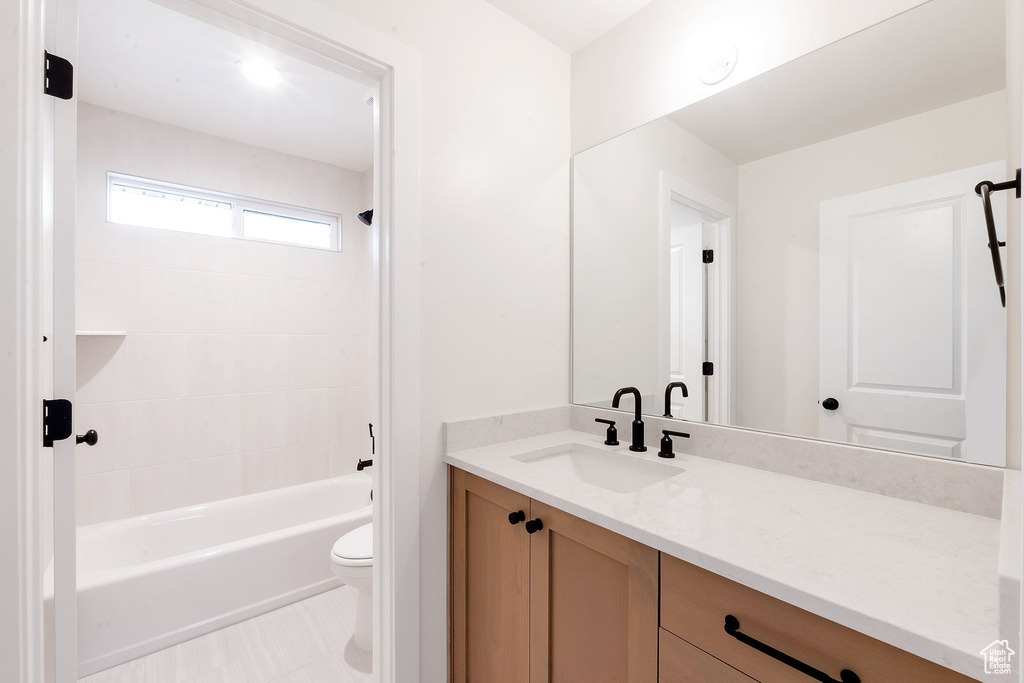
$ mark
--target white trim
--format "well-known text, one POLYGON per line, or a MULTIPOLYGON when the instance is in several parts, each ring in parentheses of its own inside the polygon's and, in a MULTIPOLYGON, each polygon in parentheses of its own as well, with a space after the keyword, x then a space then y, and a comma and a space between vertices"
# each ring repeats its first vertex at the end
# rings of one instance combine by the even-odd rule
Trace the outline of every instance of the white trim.
MULTIPOLYGON (((708 419, 709 423, 728 424, 735 412, 734 333, 735 328, 734 275, 732 265, 735 261, 734 235, 736 216, 735 207, 713 195, 662 170, 659 174, 658 212, 660 244, 665 245, 658 259, 659 281, 666 282, 668 275, 668 246, 671 224, 672 201, 679 202, 719 227, 710 234, 705 233, 705 247, 715 249, 716 256, 714 266, 709 273, 708 310, 716 312, 711 320, 706 320, 710 358, 715 364, 715 375, 709 384, 712 388, 708 419)), ((668 378, 668 290, 662 286, 659 290, 660 329, 659 342, 659 377, 668 378)))
POLYGON ((715 319, 708 327, 709 341, 712 356, 717 359, 712 384, 716 390, 712 392, 713 400, 709 407, 708 422, 718 424, 731 424, 736 415, 735 329, 735 268, 736 258, 734 240, 736 222, 735 209, 731 210, 705 238, 707 247, 715 251, 715 262, 709 273, 709 299, 715 302, 713 308, 715 319))
POLYGON ((0 542, 6 550, 0 554, 0 681, 41 681, 43 657, 39 477, 41 415, 41 308, 39 280, 42 223, 41 180, 43 119, 42 104, 43 21, 41 0, 6 0, 0 7, 0 24, 10 29, 0 45, 0 252, 0 346, 0 542))
MULTIPOLYGON (((52 244, 52 302, 52 306, 53 324, 50 344, 53 361, 52 397, 75 401, 77 384, 76 313, 75 293, 76 281, 77 102, 47 98, 47 111, 52 117, 52 128, 44 133, 44 159, 50 171, 44 173, 44 234, 49 233, 52 244), (46 206, 53 207, 47 218, 46 206)), ((47 677, 52 673, 58 683, 75 683, 78 677, 77 594, 76 449, 74 438, 55 442, 52 449, 53 571, 52 631, 44 635, 55 643, 54 659, 45 663, 47 677)), ((78 0, 56 0, 49 4, 45 36, 48 49, 74 63, 78 61, 78 0)), ((72 435, 78 426, 73 418, 72 435)))

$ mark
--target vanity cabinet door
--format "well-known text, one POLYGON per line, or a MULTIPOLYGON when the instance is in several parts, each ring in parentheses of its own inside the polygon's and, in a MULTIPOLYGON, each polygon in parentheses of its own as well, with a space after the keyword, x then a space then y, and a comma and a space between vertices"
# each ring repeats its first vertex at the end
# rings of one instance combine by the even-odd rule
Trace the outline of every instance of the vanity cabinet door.
POLYGON ((656 683, 658 667, 658 553, 653 549, 533 500, 531 520, 540 520, 544 527, 531 534, 531 611, 530 683, 656 683))
POLYGON ((451 483, 451 539, 452 679, 455 683, 529 683, 530 598, 530 536, 524 529, 525 520, 512 524, 509 515, 523 510, 525 516, 530 514, 530 498, 454 468, 451 483))

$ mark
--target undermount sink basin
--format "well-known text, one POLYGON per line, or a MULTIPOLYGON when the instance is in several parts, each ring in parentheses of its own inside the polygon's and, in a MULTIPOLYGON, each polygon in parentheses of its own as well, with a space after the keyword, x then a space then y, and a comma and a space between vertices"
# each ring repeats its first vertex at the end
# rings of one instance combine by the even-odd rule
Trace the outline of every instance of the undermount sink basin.
POLYGON ((637 456, 595 448, 579 444, 567 444, 513 457, 532 467, 541 468, 552 477, 560 479, 575 479, 616 493, 631 493, 684 472, 682 468, 664 463, 647 460, 637 456))

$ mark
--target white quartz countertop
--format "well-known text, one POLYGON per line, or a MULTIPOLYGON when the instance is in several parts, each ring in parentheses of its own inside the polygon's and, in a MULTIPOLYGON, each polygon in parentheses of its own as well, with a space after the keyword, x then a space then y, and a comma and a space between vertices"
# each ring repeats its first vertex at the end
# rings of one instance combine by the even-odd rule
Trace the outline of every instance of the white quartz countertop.
POLYGON ((601 438, 581 432, 564 431, 447 454, 444 462, 522 493, 659 550, 974 678, 983 679, 981 650, 999 637, 999 561, 1000 521, 969 514, 679 453, 686 441, 676 438, 677 457, 673 460, 657 458, 656 448, 642 454, 629 453, 627 446, 605 447, 601 438), (573 479, 557 480, 512 456, 569 443, 589 445, 677 466, 684 472, 630 494, 615 493, 573 479))

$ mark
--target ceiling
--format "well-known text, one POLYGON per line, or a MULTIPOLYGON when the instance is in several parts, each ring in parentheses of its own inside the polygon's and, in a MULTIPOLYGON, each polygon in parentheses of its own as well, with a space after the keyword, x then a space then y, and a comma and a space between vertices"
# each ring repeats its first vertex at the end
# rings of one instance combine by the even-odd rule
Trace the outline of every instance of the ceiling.
POLYGON ((333 72, 145 0, 80 0, 80 34, 79 59, 76 69, 79 96, 82 101, 249 144, 358 171, 370 169, 373 161, 373 110, 363 100, 370 87, 333 72), (283 74, 277 86, 263 87, 246 80, 238 66, 239 60, 256 58, 270 63, 283 74))
POLYGON ((986 2, 986 11, 978 11, 977 0, 934 0, 669 115, 669 119, 740 164, 769 156, 1004 89, 1006 84, 1004 2, 986 2))
POLYGON ((571 54, 588 44, 651 2, 651 0, 544 0, 486 0, 491 4, 571 54))

